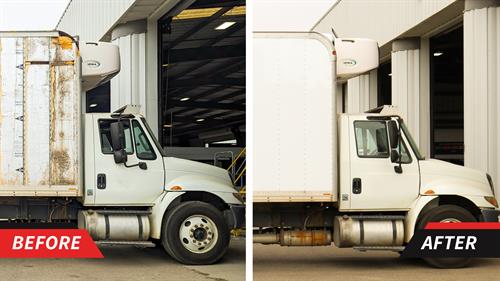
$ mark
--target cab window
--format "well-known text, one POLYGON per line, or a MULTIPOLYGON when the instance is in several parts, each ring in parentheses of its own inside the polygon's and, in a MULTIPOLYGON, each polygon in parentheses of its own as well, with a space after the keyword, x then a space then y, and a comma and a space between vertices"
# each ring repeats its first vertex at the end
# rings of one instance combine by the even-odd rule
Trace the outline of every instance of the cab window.
POLYGON ((388 158, 390 154, 389 150, 388 137, 386 123, 382 121, 354 121, 356 143, 357 153, 360 158, 388 158))
MULTIPOLYGON (((113 152, 111 141, 110 124, 118 121, 116 120, 110 119, 106 120, 98 120, 100 136, 101 144, 101 150, 103 154, 112 154, 113 152)), ((125 142, 125 150, 127 154, 133 154, 133 147, 129 120, 121 120, 124 126, 125 142)))
POLYGON ((152 160, 156 159, 156 155, 148 138, 139 122, 137 120, 133 120, 132 123, 133 130, 135 143, 136 154, 138 158, 138 159, 145 160, 152 160))

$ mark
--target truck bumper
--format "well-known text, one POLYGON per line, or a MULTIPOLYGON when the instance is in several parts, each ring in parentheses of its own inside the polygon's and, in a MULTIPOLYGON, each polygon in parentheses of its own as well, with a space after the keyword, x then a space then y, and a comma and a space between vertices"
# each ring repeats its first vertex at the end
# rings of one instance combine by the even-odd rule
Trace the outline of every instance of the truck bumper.
POLYGON ((490 209, 481 209, 482 216, 482 220, 485 222, 499 222, 500 210, 490 209))
POLYGON ((224 212, 224 215, 227 222, 229 228, 231 229, 244 227, 245 225, 245 205, 230 205, 230 208, 224 212))

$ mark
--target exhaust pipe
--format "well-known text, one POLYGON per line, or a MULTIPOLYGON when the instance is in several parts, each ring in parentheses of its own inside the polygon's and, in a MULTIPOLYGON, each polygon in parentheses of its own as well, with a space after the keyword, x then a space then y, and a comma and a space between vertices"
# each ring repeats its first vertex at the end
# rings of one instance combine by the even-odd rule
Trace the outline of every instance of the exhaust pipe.
POLYGON ((283 230, 279 232, 261 233, 254 233, 253 237, 253 243, 270 244, 279 244, 282 246, 324 246, 331 245, 332 241, 332 234, 330 230, 283 230))

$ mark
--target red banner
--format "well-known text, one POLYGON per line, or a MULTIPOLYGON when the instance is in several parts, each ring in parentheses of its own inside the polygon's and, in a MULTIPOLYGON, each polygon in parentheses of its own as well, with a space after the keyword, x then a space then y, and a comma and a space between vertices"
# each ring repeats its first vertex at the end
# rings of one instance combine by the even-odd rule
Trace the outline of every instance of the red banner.
POLYGON ((430 222, 426 225, 425 229, 427 230, 440 229, 478 229, 495 230, 493 229, 499 230, 500 228, 500 223, 498 222, 460 222, 454 223, 434 222, 430 222))
POLYGON ((0 229, 0 258, 103 258, 102 254, 86 230, 82 229, 0 229))

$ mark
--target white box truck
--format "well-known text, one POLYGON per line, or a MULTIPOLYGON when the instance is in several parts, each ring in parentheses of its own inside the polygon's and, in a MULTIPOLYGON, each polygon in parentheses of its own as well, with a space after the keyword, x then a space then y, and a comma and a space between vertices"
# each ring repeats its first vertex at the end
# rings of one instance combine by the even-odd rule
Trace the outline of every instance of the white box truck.
POLYGON ((230 230, 244 225, 244 205, 225 170, 202 163, 167 157, 137 107, 127 106, 113 113, 85 113, 85 91, 108 80, 120 70, 119 48, 109 43, 78 42, 63 33, 52 31, 48 32, 0 32, 0 220, 9 222, 9 228, 15 228, 18 222, 38 224, 68 222, 88 230, 92 238, 100 243, 148 245, 161 244, 174 259, 187 264, 208 264, 216 262, 224 255, 230 240, 230 230))
MULTIPOLYGON (((395 107, 385 106, 365 113, 336 114, 336 80, 351 77, 378 67, 378 47, 376 42, 365 39, 339 39, 312 32, 254 32, 254 110, 253 114, 254 144, 254 167, 253 206, 254 242, 287 246, 320 246, 333 244, 339 247, 352 247, 359 250, 381 250, 402 251, 417 229, 423 228, 429 222, 451 222, 498 221, 498 207, 491 178, 487 173, 423 157, 395 107)), ((433 265, 443 267, 457 267, 465 265, 468 259, 458 258, 427 259, 433 265)))

